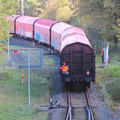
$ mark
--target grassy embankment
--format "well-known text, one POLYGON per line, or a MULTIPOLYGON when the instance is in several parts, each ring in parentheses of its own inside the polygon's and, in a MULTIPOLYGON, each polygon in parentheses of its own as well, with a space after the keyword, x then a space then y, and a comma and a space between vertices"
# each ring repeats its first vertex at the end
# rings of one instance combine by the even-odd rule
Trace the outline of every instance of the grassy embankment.
POLYGON ((120 103, 120 46, 119 44, 118 48, 114 48, 111 44, 109 52, 110 59, 110 62, 105 69, 104 69, 99 66, 102 66, 101 62, 101 58, 100 55, 97 55, 96 58, 96 67, 97 65, 96 69, 97 73, 96 78, 96 82, 101 90, 102 95, 102 99, 104 100, 106 104, 114 110, 114 105, 117 105, 117 103, 120 103))
MULTIPOLYGON (((40 112, 36 113, 36 108, 37 110, 38 106, 44 105, 48 105, 49 96, 50 88, 52 84, 52 79, 51 77, 54 70, 52 71, 46 69, 42 70, 38 69, 32 69, 31 72, 31 109, 28 108, 27 103, 27 70, 24 70, 24 85, 21 84, 21 70, 19 69, 15 69, 13 70, 1 71, 0 74, 0 120, 46 120, 47 112, 40 112)), ((45 56, 43 61, 45 65, 49 66, 54 64, 54 61, 50 58, 47 56, 45 56)))

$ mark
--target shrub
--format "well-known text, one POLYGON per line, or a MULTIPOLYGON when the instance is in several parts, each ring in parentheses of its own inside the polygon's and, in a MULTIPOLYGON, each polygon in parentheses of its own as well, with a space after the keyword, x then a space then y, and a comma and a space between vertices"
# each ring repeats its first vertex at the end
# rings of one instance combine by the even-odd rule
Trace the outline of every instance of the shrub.
POLYGON ((107 67, 106 71, 110 73, 109 74, 113 77, 118 77, 119 79, 120 75, 120 68, 116 66, 110 66, 108 67, 107 67))
POLYGON ((7 80, 11 78, 12 76, 12 74, 11 73, 6 71, 7 72, 1 72, 0 75, 0 80, 7 80))
POLYGON ((119 101, 120 99, 120 79, 117 80, 112 82, 108 85, 107 86, 107 91, 111 94, 112 98, 116 101, 119 101))

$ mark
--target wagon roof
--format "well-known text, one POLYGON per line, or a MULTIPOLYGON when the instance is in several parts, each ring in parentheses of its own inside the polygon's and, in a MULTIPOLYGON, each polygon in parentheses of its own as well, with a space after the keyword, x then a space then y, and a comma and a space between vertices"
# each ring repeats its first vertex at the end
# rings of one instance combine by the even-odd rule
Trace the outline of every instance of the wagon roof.
POLYGON ((39 21, 38 19, 36 23, 48 26, 52 26, 53 24, 57 22, 57 21, 50 20, 46 19, 39 19, 39 21))

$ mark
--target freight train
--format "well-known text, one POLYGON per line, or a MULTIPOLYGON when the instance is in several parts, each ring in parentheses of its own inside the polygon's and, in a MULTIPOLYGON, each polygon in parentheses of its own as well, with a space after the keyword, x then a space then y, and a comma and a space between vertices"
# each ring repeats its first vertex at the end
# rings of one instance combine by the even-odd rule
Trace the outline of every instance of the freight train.
POLYGON ((61 77, 63 82, 67 84, 74 85, 80 85, 82 84, 86 86, 90 86, 91 82, 95 82, 95 55, 94 51, 91 46, 91 45, 84 32, 81 28, 76 27, 63 22, 61 22, 45 19, 41 19, 33 17, 25 16, 16 15, 9 17, 10 23, 10 28, 9 32, 14 35, 17 36, 25 38, 29 38, 31 41, 33 40, 45 45, 53 50, 57 51, 60 55, 60 66, 62 66, 64 62, 67 66, 69 71, 67 75, 64 75, 62 71, 61 69, 60 71, 61 77))

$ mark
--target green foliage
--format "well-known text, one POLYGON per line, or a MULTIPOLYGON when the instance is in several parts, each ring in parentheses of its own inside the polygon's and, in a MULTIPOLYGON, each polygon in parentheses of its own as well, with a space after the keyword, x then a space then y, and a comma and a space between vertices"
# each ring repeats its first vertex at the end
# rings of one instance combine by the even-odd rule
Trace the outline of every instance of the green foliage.
POLYGON ((114 100, 119 102, 120 98, 120 80, 119 78, 116 82, 116 80, 111 83, 108 85, 107 84, 107 88, 108 92, 112 95, 112 97, 114 100))
POLYGON ((39 17, 40 17, 42 12, 43 12, 44 6, 44 2, 42 0, 41 2, 38 0, 37 0, 33 2, 33 7, 32 11, 33 9, 32 16, 39 17))
MULTIPOLYGON (((36 17, 39 17, 43 10, 45 3, 45 1, 44 0, 38 1, 40 0, 24 0, 24 15, 36 17)), ((18 7, 16 8, 17 12, 17 14, 21 14, 21 0, 18 0, 18 7)))
POLYGON ((42 11, 42 16, 47 18, 56 20, 61 21, 68 21, 71 17, 75 11, 74 9, 73 11, 73 8, 72 3, 67 0, 51 0, 53 1, 48 1, 50 2, 46 3, 46 6, 43 12, 42 11))
POLYGON ((12 78, 13 74, 10 74, 12 73, 5 71, 7 72, 1 72, 0 75, 0 80, 7 80, 12 78))
POLYGON ((0 40, 6 40, 6 39, 8 36, 8 31, 9 25, 8 27, 9 24, 7 18, 8 16, 6 15, 11 15, 15 13, 15 9, 14 11, 15 5, 15 1, 7 0, 1 0, 0 3, 0 40))
POLYGON ((111 49, 110 50, 110 65, 109 63, 105 69, 104 69, 100 66, 102 66, 101 62, 101 58, 100 55, 95 58, 97 58, 96 61, 97 70, 96 77, 96 82, 101 89, 102 95, 102 99, 107 103, 105 104, 109 104, 109 105, 113 110, 113 105, 111 100, 114 100, 114 102, 119 102, 120 96, 120 69, 120 53, 119 49, 120 49, 118 45, 118 48, 113 47, 113 45, 110 45, 111 49))
MULTIPOLYGON (((37 17, 44 17, 50 19, 65 21, 69 20, 71 16, 72 16, 74 12, 72 3, 67 0, 55 0, 47 1, 41 0, 43 1, 36 0, 32 1, 34 0, 27 0, 24 2, 25 10, 25 15, 37 17)), ((19 8, 17 12, 18 13, 20 13, 20 5, 19 8)))
POLYGON ((109 74, 109 76, 115 78, 116 77, 120 78, 120 67, 115 66, 111 66, 111 65, 107 67, 105 71, 107 71, 109 74))
POLYGON ((48 104, 48 100, 49 96, 48 95, 48 90, 50 85, 51 80, 49 80, 46 78, 50 75, 48 71, 44 70, 45 71, 40 71, 37 69, 31 70, 31 109, 28 108, 27 103, 27 70, 24 70, 24 85, 21 84, 21 70, 15 69, 16 70, 7 71, 0 74, 5 79, 0 80, 0 120, 10 120, 8 119, 15 120, 35 120, 33 119, 40 120, 45 120, 46 118, 46 112, 42 112, 36 113, 38 106, 48 104), (40 74, 41 72, 41 76, 40 78, 40 74))
MULTIPOLYGON (((118 55, 119 58, 120 52, 120 44, 119 42, 117 47, 114 46, 114 44, 110 44, 109 53, 113 55, 112 56, 115 54, 118 55)), ((115 58, 116 58, 116 57, 115 56, 115 58)))
POLYGON ((114 30, 114 34, 115 34, 117 39, 120 41, 120 18, 118 18, 117 23, 118 24, 113 26, 114 30))
POLYGON ((108 92, 112 95, 113 99, 119 102, 120 98, 120 78, 118 81, 114 81, 107 86, 107 88, 108 92))
MULTIPOLYGON (((106 32, 104 36, 105 36, 105 37, 109 35, 110 37, 109 38, 107 37, 108 40, 107 41, 110 41, 115 43, 115 45, 117 45, 120 38, 120 34, 119 36, 120 32, 119 25, 120 11, 120 1, 116 0, 113 1, 109 0, 104 0, 104 9, 106 13, 107 13, 109 17, 109 21, 111 21, 111 23, 110 24, 106 26, 106 30, 109 32, 106 32), (111 40, 109 39, 112 38, 111 40), (110 27, 111 25, 111 29, 110 27)), ((106 40, 106 38, 104 39, 106 40)))
MULTIPOLYGON (((8 18, 8 14, 9 15, 15 14, 15 1, 11 0, 13 1, 9 0, 0 0, 0 41, 2 41, 7 40, 7 39, 9 36, 9 31, 8 33, 9 27, 9 22, 7 16, 8 18)), ((1 52, 5 50, 5 45, 1 44, 0 45, 0 54, 4 52, 1 52)))
POLYGON ((109 0, 89 0, 83 1, 85 0, 80 0, 75 3, 77 3, 76 6, 78 8, 76 12, 77 13, 75 17, 74 15, 70 21, 71 24, 81 27, 85 30, 88 35, 88 39, 89 37, 91 41, 92 40, 95 39, 96 42, 97 38, 99 41, 100 39, 105 41, 117 43, 116 41, 119 40, 119 35, 118 35, 120 32, 119 28, 117 24, 118 24, 118 19, 120 16, 120 11, 119 7, 120 3, 118 0, 113 1, 109 0), (90 29, 91 30, 93 30, 95 34, 91 33, 90 29), (117 27, 116 28, 116 29, 113 28, 117 27))
POLYGON ((38 110, 40 106, 48 105, 49 101, 49 94, 50 90, 52 87, 52 82, 53 78, 52 76, 56 69, 47 69, 52 66, 50 65, 55 65, 55 64, 54 60, 50 57, 50 59, 48 56, 44 56, 43 61, 45 62, 43 65, 47 66, 43 69, 32 69, 30 70, 31 74, 30 78, 31 86, 31 107, 29 110, 28 105, 28 70, 26 69, 23 70, 24 82, 23 86, 21 83, 21 80, 22 70, 18 69, 10 69, 9 71, 1 72, 0 75, 0 120, 46 120, 46 111, 40 111, 38 110))

